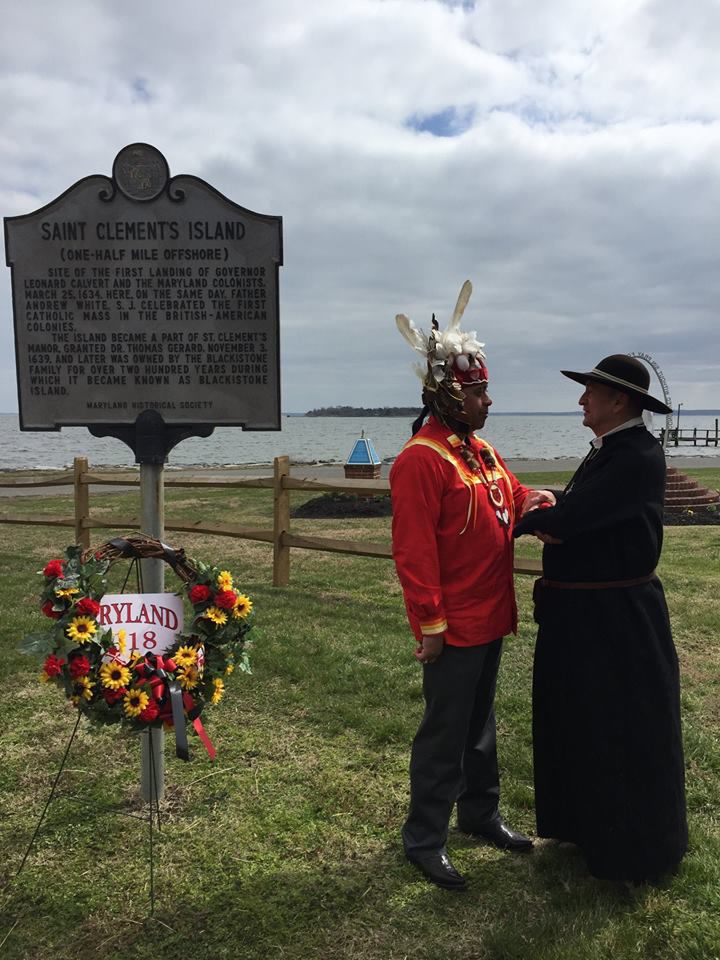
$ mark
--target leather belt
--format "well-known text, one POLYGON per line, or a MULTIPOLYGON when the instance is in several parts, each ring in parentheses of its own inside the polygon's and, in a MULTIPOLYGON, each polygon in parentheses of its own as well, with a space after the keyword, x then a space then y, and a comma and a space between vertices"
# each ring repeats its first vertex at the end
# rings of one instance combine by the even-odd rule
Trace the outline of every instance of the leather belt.
POLYGON ((594 590, 631 587, 647 583, 656 578, 656 573, 654 570, 652 573, 645 576, 625 580, 611 581, 579 582, 557 581, 542 578, 538 581, 542 587, 547 587, 556 589, 577 590, 594 590))

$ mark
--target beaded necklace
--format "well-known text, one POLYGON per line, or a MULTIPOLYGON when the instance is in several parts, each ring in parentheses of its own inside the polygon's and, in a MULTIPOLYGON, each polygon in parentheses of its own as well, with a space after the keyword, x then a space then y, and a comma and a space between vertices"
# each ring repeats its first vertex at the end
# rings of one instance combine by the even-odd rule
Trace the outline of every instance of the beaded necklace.
POLYGON ((466 436, 463 441, 463 445, 460 450, 462 458, 473 472, 479 475, 486 490, 492 508, 501 527, 506 528, 510 527, 510 512, 502 487, 495 478, 494 473, 497 463, 491 451, 483 446, 480 452, 480 461, 477 457, 470 443, 469 437, 466 436), (490 472, 486 472, 486 466, 490 472))

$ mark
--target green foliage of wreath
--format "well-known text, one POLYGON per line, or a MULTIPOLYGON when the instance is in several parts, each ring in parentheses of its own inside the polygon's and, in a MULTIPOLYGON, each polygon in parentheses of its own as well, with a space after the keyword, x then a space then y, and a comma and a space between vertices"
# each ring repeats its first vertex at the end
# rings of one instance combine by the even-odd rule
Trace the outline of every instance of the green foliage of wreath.
POLYGON ((136 731, 173 724, 169 685, 175 680, 181 688, 185 720, 197 718, 205 707, 221 702, 227 678, 235 669, 250 673, 248 651, 254 619, 252 599, 235 589, 233 576, 227 569, 193 560, 186 561, 181 550, 168 552, 183 559, 184 589, 194 611, 190 625, 162 655, 132 651, 128 659, 126 651, 127 638, 102 624, 100 601, 107 592, 107 574, 113 562, 100 550, 83 553, 78 546, 67 547, 64 558, 51 560, 39 574, 44 578, 40 609, 52 622, 50 629, 27 636, 20 650, 44 657, 40 681, 58 686, 68 700, 92 721, 102 724, 119 723, 136 731))

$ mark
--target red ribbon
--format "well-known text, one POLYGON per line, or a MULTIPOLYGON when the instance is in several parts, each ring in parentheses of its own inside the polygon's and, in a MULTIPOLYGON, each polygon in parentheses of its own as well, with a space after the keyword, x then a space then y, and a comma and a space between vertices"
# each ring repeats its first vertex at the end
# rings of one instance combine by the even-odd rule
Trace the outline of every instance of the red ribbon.
MULTIPOLYGON (((159 655, 147 654, 144 659, 135 664, 133 669, 141 676, 137 684, 149 684, 152 698, 157 702, 162 705, 159 718, 174 725, 166 675, 176 670, 176 665, 172 658, 164 658, 159 655)), ((200 712, 201 708, 196 705, 192 696, 188 691, 182 693, 182 703, 197 735, 205 747, 211 760, 215 760, 217 752, 204 727, 200 718, 200 712)), ((176 728, 176 739, 179 732, 176 728)))
POLYGON ((198 710, 190 693, 184 691, 183 696, 183 703, 192 721, 193 726, 197 734, 204 745, 211 760, 215 760, 217 752, 202 724, 198 710), (193 712, 197 711, 196 716, 192 717, 193 712))
POLYGON ((182 706, 180 686, 177 680, 173 680, 171 675, 176 669, 176 663, 170 658, 164 658, 160 655, 146 654, 145 658, 134 665, 133 669, 139 674, 138 685, 148 684, 150 688, 150 695, 161 707, 157 718, 171 724, 175 730, 176 754, 180 759, 189 760, 187 737, 182 715, 182 706))

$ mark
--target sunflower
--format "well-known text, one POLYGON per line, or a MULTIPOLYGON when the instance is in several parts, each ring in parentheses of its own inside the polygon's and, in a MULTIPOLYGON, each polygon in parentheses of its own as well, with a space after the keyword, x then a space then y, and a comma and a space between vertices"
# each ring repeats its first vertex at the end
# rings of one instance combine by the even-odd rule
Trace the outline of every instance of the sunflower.
POLYGON ((189 690, 193 689, 198 686, 199 678, 199 674, 197 669, 193 665, 189 665, 179 670, 177 676, 182 689, 189 690))
POLYGON ((87 676, 81 676, 76 679, 73 685, 74 696, 73 701, 76 705, 82 699, 91 700, 93 696, 93 689, 95 684, 91 682, 87 676))
POLYGON ((195 647, 189 646, 181 646, 175 653, 172 658, 180 668, 184 668, 190 666, 194 666, 197 662, 197 651, 195 647))
POLYGON ((236 619, 244 619, 249 615, 254 605, 248 596, 240 594, 237 597, 235 605, 233 609, 233 617, 236 619))
POLYGON ((229 675, 233 673, 235 669, 235 667, 234 663, 230 662, 229 662, 226 667, 225 671, 226 675, 229 675))
POLYGON ((93 637, 97 630, 97 624, 92 618, 85 616, 80 616, 73 619, 67 627, 67 636, 81 644, 86 642, 93 637))
POLYGON ((124 713, 129 717, 138 717, 147 706, 149 702, 149 698, 146 693, 138 689, 129 689, 125 695, 123 705, 124 713))
POLYGON ((217 579, 217 586, 220 591, 232 590, 233 586, 233 579, 231 573, 227 569, 219 572, 217 579))
POLYGON ((224 693, 224 681, 220 678, 213 678, 213 692, 211 696, 210 702, 214 705, 218 704, 222 698, 224 693))
POLYGON ((210 606, 203 614, 203 616, 218 625, 224 625, 227 621, 227 614, 219 608, 215 606, 210 606))
POLYGON ((63 589, 57 589, 54 591, 57 598, 68 598, 73 596, 79 593, 79 588, 65 588, 63 589))
POLYGON ((100 677, 103 687, 113 690, 117 690, 126 685, 130 682, 130 672, 127 667, 119 663, 106 663, 101 666, 99 671, 100 677))

